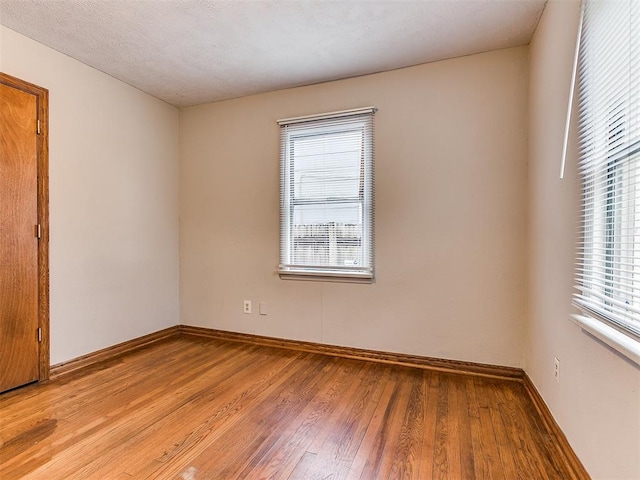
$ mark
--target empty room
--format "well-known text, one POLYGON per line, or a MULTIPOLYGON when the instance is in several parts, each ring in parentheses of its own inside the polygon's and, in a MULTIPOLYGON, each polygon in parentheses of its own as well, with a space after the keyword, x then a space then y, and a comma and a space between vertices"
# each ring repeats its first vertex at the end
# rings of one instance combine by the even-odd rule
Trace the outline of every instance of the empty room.
POLYGON ((640 480, 640 190, 640 1, 629 0, 0 0, 0 479, 184 479, 448 479, 559 479, 640 480))

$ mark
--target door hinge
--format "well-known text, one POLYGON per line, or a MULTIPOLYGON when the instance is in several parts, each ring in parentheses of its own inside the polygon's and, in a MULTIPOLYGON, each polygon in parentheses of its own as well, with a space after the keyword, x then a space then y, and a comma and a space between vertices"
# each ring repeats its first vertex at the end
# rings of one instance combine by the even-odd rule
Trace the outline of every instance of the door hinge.
POLYGON ((39 327, 37 331, 38 337, 38 342, 42 342, 42 328, 39 327))
POLYGON ((36 224, 38 225, 35 225, 35 233, 37 238, 40 239, 41 239, 42 233, 42 229, 40 224, 36 224))
POLYGON ((41 128, 40 121, 38 118, 37 123, 37 134, 40 135, 41 133, 41 128))

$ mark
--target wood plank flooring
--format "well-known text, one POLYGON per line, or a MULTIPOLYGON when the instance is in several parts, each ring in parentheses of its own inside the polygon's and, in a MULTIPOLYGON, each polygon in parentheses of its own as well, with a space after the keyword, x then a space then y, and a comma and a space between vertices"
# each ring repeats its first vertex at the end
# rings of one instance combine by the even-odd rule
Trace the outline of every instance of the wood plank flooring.
POLYGON ((186 480, 223 479, 365 479, 503 479, 568 479, 575 478, 553 454, 557 451, 520 382, 447 373, 183 335, 171 338, 142 349, 69 374, 44 384, 32 385, 0 395, 0 479, 22 479, 180 479, 186 480))

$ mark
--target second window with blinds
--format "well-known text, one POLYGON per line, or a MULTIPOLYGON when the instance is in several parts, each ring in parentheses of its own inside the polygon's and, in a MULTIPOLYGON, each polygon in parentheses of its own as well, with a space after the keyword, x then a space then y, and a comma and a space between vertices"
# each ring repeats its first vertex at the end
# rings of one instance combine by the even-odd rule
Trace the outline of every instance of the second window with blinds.
POLYGON ((636 0, 620 0, 613 2, 586 0, 583 4, 583 16, 579 63, 579 105, 580 149, 579 170, 582 177, 582 200, 581 237, 577 250, 578 255, 576 276, 578 292, 575 296, 575 303, 582 312, 572 317, 580 326, 640 365, 640 75, 640 3, 636 0))
POLYGON ((372 282, 374 277, 374 167, 373 122, 375 107, 281 120, 280 190, 280 277, 287 279, 322 280, 361 282, 372 282))

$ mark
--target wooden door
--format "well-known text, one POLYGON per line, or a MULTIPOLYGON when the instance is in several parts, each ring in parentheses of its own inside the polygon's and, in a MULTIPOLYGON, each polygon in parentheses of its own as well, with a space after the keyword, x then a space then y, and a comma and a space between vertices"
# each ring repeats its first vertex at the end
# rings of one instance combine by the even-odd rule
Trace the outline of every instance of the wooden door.
MULTIPOLYGON (((42 223, 39 218, 39 154, 41 150, 38 137, 39 104, 41 100, 38 95, 5 83, 0 83, 0 392, 41 379, 41 343, 42 337, 40 300, 41 272, 39 263, 40 251, 39 239, 42 235, 42 223)), ((43 371, 48 377, 48 367, 43 371)))

